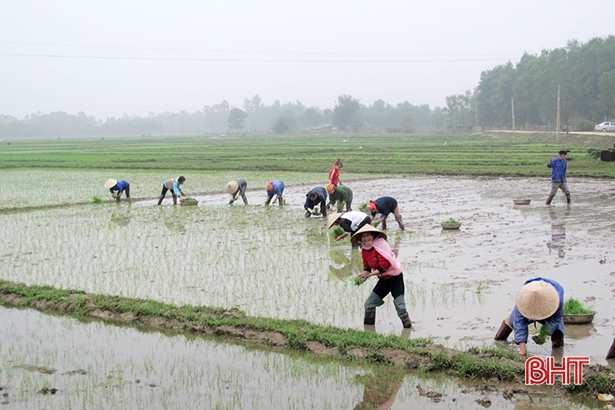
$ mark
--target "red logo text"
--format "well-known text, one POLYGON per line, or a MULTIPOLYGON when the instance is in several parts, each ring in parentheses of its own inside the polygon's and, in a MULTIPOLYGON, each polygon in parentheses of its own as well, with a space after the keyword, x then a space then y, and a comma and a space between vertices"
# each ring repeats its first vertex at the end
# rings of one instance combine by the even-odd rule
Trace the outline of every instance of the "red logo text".
POLYGON ((534 356, 527 359, 525 363, 525 385, 539 385, 541 384, 554 385, 555 376, 561 376, 561 385, 569 385, 571 381, 571 374, 573 377, 574 385, 580 385, 583 381, 583 365, 590 365, 590 358, 587 356, 576 356, 562 357, 560 366, 556 366, 554 357, 550 356, 543 359, 537 356, 534 356))

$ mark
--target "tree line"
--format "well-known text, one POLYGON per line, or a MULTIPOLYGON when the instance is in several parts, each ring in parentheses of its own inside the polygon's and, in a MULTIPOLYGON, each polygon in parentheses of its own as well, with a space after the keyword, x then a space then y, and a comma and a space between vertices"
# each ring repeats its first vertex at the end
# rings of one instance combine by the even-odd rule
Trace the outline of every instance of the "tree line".
POLYGON ((191 113, 187 112, 151 114, 145 117, 124 115, 120 118, 97 119, 82 112, 72 115, 64 112, 38 113, 26 116, 23 120, 0 114, 0 137, 139 135, 159 134, 166 135, 196 135, 216 133, 267 133, 318 132, 334 129, 353 132, 388 132, 441 131, 466 132, 473 129, 490 128, 544 129, 555 130, 559 111, 560 124, 572 130, 593 130, 594 124, 615 117, 615 35, 604 38, 594 38, 583 44, 575 40, 569 41, 566 47, 542 51, 540 55, 524 54, 518 63, 508 62, 482 72, 475 90, 445 97, 445 106, 432 108, 427 105, 413 105, 406 101, 393 105, 380 99, 368 105, 349 95, 338 96, 334 108, 307 107, 299 101, 266 105, 258 95, 245 99, 242 107, 232 107, 226 100, 191 113))

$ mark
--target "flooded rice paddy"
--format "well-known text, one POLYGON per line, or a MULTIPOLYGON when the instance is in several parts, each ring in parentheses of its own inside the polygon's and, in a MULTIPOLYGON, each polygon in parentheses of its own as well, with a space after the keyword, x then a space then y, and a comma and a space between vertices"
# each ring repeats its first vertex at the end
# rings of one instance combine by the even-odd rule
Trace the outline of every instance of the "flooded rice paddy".
MULTIPOLYGON (((0 239, 1 279, 181 304, 238 307, 250 315, 304 320, 347 328, 363 329, 363 303, 376 281, 357 286, 351 280, 361 269, 360 253, 346 241, 332 241, 323 218, 304 218, 302 204, 312 185, 290 185, 285 190, 286 207, 264 207, 264 190, 248 191, 249 207, 238 202, 228 207, 228 194, 191 195, 199 199, 199 207, 172 207, 169 195, 163 206, 155 206, 156 186, 164 177, 152 182, 151 194, 133 190, 133 197, 153 198, 131 202, 75 205, 0 214, 4 234, 0 239)), ((567 207, 560 192, 550 208, 543 204, 550 187, 548 179, 415 177, 347 182, 354 192, 354 208, 370 199, 387 194, 398 199, 407 231, 389 222, 389 243, 396 249, 404 270, 407 303, 414 328, 404 332, 389 297, 377 313, 375 332, 406 337, 430 337, 447 347, 489 346, 500 323, 512 307, 515 293, 526 279, 537 276, 553 278, 564 286, 567 295, 585 302, 598 312, 590 326, 567 326, 566 347, 557 355, 590 355, 592 363, 609 364, 603 359, 615 333, 613 302, 615 294, 615 221, 615 182, 584 179, 569 180, 573 203, 567 207), (439 223, 452 217, 463 223, 459 231, 443 230, 439 223), (532 199, 529 206, 514 206, 513 199, 532 199)), ((107 403, 131 403, 127 408, 305 408, 319 402, 318 408, 354 408, 364 395, 356 374, 371 371, 317 362, 196 338, 141 333, 137 331, 13 309, 0 309, 3 324, 1 385, 27 392, 47 386, 62 391, 56 408, 70 407, 66 402, 89 408, 118 408, 107 403), (53 375, 11 367, 24 364, 58 369, 53 375), (62 374, 83 368, 88 375, 62 374), (269 387, 282 383, 288 390, 269 387), (198 399, 210 405, 196 406, 198 399)), ((401 384, 393 408, 459 408, 464 399, 469 409, 477 406, 454 384, 422 388, 444 392, 450 399, 437 402, 420 395, 416 385, 442 382, 405 378, 401 384)), ((217 192, 231 176, 219 175, 210 180, 202 176, 199 192, 217 192)), ((549 344, 528 344, 528 354, 546 356, 552 354, 549 344)), ((64 199, 48 202, 43 191, 30 193, 34 206, 64 203, 64 199)), ((26 396, 21 408, 38 408, 45 395, 26 396)), ((513 408, 514 401, 493 399, 492 408, 513 408)), ((106 195, 102 188, 94 192, 78 192, 85 203, 90 195, 106 195)), ((254 177, 267 181, 266 174, 254 177)))

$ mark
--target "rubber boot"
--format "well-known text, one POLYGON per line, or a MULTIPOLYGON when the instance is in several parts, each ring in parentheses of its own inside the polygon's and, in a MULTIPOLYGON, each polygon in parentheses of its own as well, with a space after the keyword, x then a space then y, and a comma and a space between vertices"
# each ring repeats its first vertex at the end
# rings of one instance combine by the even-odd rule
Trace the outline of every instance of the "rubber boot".
POLYGON ((407 311, 405 312, 400 314, 399 316, 402 322, 403 326, 403 327, 407 329, 412 327, 412 323, 409 317, 409 315, 407 311))
POLYGON ((550 205, 552 201, 553 197, 554 196, 549 196, 546 201, 545 203, 546 205, 550 205))
POLYGON ((371 308, 369 309, 365 309, 364 325, 373 325, 375 324, 376 310, 375 308, 371 308))
POLYGON ((278 200, 279 206, 283 206, 283 199, 280 195, 278 198, 278 200))
POLYGON ((607 354, 606 359, 611 359, 615 358, 615 339, 614 339, 612 344, 607 354))
POLYGON ((382 219, 381 224, 382 222, 382 230, 387 230, 386 219, 382 219))
POLYGON ((551 336, 552 348, 556 348, 563 347, 564 345, 564 337, 563 333, 559 330, 555 330, 551 336))
POLYGON ((401 215, 397 217, 395 217, 395 218, 397 222, 399 227, 401 230, 405 230, 405 225, 403 223, 401 215))
POLYGON ((567 195, 566 196, 566 200, 569 205, 571 202, 570 194, 569 194, 567 195))
POLYGON ((508 336, 512 333, 513 329, 504 322, 506 321, 502 321, 502 323, 494 338, 494 340, 507 340, 508 336))

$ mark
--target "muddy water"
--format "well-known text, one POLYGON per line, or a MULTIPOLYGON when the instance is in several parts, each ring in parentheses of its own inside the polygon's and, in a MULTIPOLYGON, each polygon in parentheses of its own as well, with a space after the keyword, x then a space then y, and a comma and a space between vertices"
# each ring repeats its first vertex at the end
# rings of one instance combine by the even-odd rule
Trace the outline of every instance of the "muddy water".
MULTIPOLYGON (((285 190, 286 208, 264 207, 264 192, 250 191, 250 206, 228 205, 228 194, 197 196, 199 207, 154 206, 154 201, 115 204, 89 205, 0 215, 6 234, 0 239, 2 279, 134 297, 145 297, 178 304, 188 303, 240 308, 252 315, 302 319, 343 327, 362 328, 363 303, 375 281, 356 287, 350 279, 360 268, 360 254, 346 242, 331 241, 323 218, 304 218, 302 204, 311 185, 292 185, 285 190)), ((543 203, 550 186, 547 179, 413 177, 408 178, 347 182, 355 193, 355 206, 381 195, 397 197, 407 230, 401 233, 393 220, 389 222, 389 241, 398 251, 406 282, 406 298, 414 325, 409 337, 433 337, 439 343, 451 347, 490 345, 498 325, 511 309, 516 291, 528 277, 543 276, 557 280, 566 288, 566 295, 585 301, 598 312, 591 326, 568 326, 566 347, 555 355, 589 355, 594 363, 606 363, 603 359, 615 333, 612 299, 615 294, 614 236, 615 182, 575 179, 569 182, 574 203, 567 207, 560 192, 550 208, 543 203), (463 223, 459 231, 443 231, 439 223, 452 217, 463 223), (514 206, 513 198, 532 199, 529 206, 514 206)), ((401 324, 389 298, 377 314, 376 332, 402 334, 401 324)), ((529 354, 551 355, 549 345, 529 345, 529 354)))
POLYGON ((360 366, 308 355, 288 354, 196 336, 168 335, 109 325, 97 321, 81 322, 72 318, 51 316, 30 310, 7 309, 0 307, 0 384, 2 388, 1 405, 11 409, 63 409, 67 408, 116 409, 369 409, 386 404, 394 409, 483 409, 475 400, 482 400, 497 409, 585 408, 534 389, 506 397, 484 384, 471 384, 408 374, 402 370, 385 366, 360 366))

